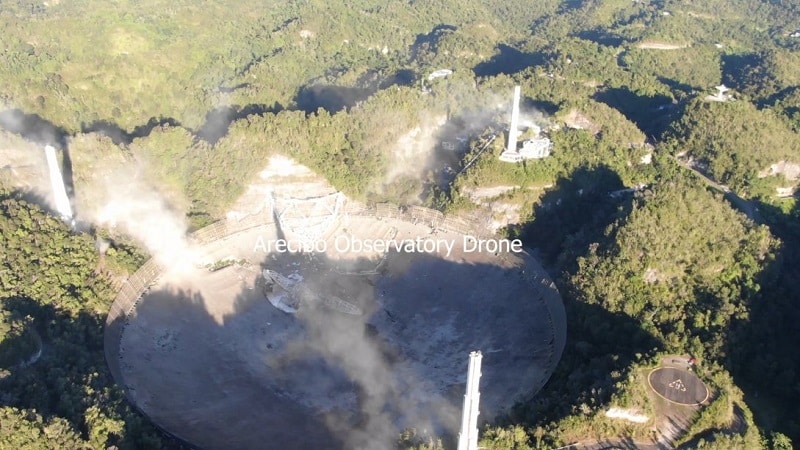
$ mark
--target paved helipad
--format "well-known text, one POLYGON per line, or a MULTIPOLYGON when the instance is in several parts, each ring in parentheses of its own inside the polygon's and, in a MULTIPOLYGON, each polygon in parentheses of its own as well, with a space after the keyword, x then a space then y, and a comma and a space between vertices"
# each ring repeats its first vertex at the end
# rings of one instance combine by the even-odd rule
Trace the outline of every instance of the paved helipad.
POLYGON ((697 405, 702 403, 709 397, 709 391, 703 382, 693 373, 685 370, 672 367, 662 367, 652 370, 648 377, 648 382, 650 386, 658 395, 667 400, 674 403, 684 405, 697 405))

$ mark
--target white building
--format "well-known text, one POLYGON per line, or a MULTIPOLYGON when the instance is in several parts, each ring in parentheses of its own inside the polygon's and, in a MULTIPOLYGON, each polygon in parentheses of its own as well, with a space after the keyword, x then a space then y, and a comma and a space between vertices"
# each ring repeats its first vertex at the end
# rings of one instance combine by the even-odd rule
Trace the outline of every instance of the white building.
POLYGON ((430 81, 437 78, 441 78, 446 77, 452 74, 454 72, 450 69, 441 69, 435 71, 428 75, 427 80, 430 81))
POLYGON ((721 85, 715 87, 718 93, 709 95, 705 98, 707 102, 708 101, 725 102, 733 98, 732 94, 729 94, 730 89, 722 83, 721 85))

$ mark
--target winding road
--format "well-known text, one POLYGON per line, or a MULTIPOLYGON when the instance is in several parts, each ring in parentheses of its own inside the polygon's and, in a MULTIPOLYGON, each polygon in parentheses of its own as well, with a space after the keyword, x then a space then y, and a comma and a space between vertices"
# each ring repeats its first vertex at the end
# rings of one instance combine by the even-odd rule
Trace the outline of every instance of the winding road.
POLYGON ((733 191, 727 186, 717 182, 701 171, 694 165, 675 156, 672 157, 678 164, 678 165, 692 172, 705 181, 706 184, 723 194, 726 199, 737 209, 746 215, 749 219, 758 224, 763 224, 765 223, 759 212, 756 202, 751 201, 743 198, 733 191))

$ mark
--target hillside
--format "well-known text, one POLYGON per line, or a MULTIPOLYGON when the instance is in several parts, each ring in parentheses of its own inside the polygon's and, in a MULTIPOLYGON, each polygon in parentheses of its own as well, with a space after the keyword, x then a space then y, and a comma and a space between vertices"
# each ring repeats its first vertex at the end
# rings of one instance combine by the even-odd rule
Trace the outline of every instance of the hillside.
MULTIPOLYGON (((797 344, 800 340, 796 261, 800 243, 796 189, 800 178, 800 37, 800 2, 747 0, 697 2, 598 0, 388 2, 381 0, 278 2, 123 0, 113 2, 16 0, 0 4, 0 223, 3 242, 0 265, 0 447, 172 448, 180 445, 131 407, 101 360, 102 324, 116 284, 148 259, 146 243, 95 219, 100 201, 113 191, 156 208, 190 231, 222 219, 274 155, 288 156, 325 177, 335 188, 364 203, 420 204, 483 222, 505 236, 522 238, 544 263, 562 292, 568 313, 568 344, 556 373, 538 396, 520 404, 508 418, 482 427, 485 448, 520 449, 630 439, 641 444, 664 440, 690 448, 788 448, 800 439, 797 344), (603 414, 619 405, 658 414, 641 375, 672 355, 696 357, 698 374, 714 393, 711 403, 691 413, 669 438, 656 436, 657 418, 638 426, 603 414), (68 189, 86 226, 76 232, 48 215, 47 185, 34 169, 43 162, 33 153, 45 142, 62 147, 68 189), (512 165, 497 158, 505 146, 511 91, 521 85, 523 119, 554 142, 551 157, 512 165), (741 197, 733 204, 689 169, 693 169, 741 197), (728 101, 708 100, 720 83, 730 88, 728 101), (736 209, 743 201, 753 207, 755 222, 736 209), (42 357, 27 365, 38 345, 42 357)), ((398 439, 400 448, 436 448, 436 438, 412 429, 398 439)))

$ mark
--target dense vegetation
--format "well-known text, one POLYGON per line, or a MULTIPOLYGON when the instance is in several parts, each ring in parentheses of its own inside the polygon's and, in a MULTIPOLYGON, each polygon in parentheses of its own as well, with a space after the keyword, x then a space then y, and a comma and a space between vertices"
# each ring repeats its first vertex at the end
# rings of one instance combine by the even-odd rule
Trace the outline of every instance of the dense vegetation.
MULTIPOLYGON (((348 195, 366 201, 423 202, 457 214, 480 211, 468 194, 477 187, 511 186, 500 200, 517 207, 521 218, 502 232, 520 236, 539 251, 566 298, 570 338, 558 371, 541 394, 483 434, 486 447, 523 449, 600 436, 647 437, 647 428, 616 424, 600 414, 611 404, 651 409, 641 390, 641 372, 665 355, 690 353, 700 358, 700 374, 719 396, 699 415, 679 443, 707 448, 789 448, 787 436, 800 440, 797 343, 800 231, 793 165, 800 164, 800 39, 791 37, 800 18, 798 1, 724 0, 482 2, 478 0, 422 2, 352 1, 345 7, 335 2, 207 2, 150 0, 103 3, 17 0, 0 4, 0 106, 0 125, 31 140, 68 143, 78 205, 98 177, 125 176, 120 167, 133 167, 197 228, 221 217, 272 154, 286 154, 311 167, 348 195), (523 87, 523 110, 541 126, 556 145, 551 158, 513 166, 496 159, 503 145, 507 97, 515 83, 523 87), (676 157, 730 188, 759 210, 752 222, 674 161, 676 157), (733 102, 705 102, 705 96, 720 82, 734 89, 733 102), (398 143, 415 133, 428 138, 420 150, 406 155, 398 143), (428 80, 428 74, 444 67, 455 71, 450 77, 428 80), (744 411, 745 430, 733 425, 732 409, 744 411), (644 185, 638 192, 611 197, 608 192, 644 185), (788 197, 776 198, 776 187, 789 191, 788 197)), ((102 322, 112 295, 110 282, 144 262, 140 251, 118 235, 103 258, 95 251, 95 238, 109 238, 105 230, 74 234, 30 204, 3 193, 0 218, 0 447, 156 447, 168 441, 130 408, 112 382, 102 358, 102 322)), ((404 447, 433 442, 411 434, 400 437, 404 447)))
POLYGON ((158 447, 162 439, 149 423, 133 411, 124 400, 121 390, 114 385, 104 359, 102 333, 105 316, 113 296, 93 239, 88 235, 71 233, 65 225, 27 202, 1 194, 0 199, 0 242, 3 252, 0 258, 0 303, 2 321, 0 329, 0 447, 10 448, 106 448, 111 445, 127 448, 158 447))
POLYGON ((591 246, 586 257, 579 258, 577 272, 570 281, 575 291, 573 295, 585 303, 602 305, 604 310, 623 313, 641 323, 644 330, 662 342, 667 351, 689 353, 704 359, 717 359, 724 351, 726 332, 733 320, 746 318, 748 306, 759 289, 758 275, 772 260, 772 241, 766 227, 753 229, 742 223, 734 211, 701 187, 691 186, 681 179, 661 183, 635 200, 628 215, 612 224, 606 236, 607 246, 591 246), (664 211, 670 212, 670 220, 664 220, 664 211))
POLYGON ((789 127, 785 120, 771 110, 759 110, 753 105, 744 101, 717 103, 694 100, 686 106, 686 111, 671 131, 673 136, 670 142, 675 152, 696 159, 714 179, 726 184, 741 194, 748 196, 772 196, 776 186, 790 185, 794 181, 779 174, 768 177, 770 165, 783 161, 795 161, 800 151, 800 136, 789 127))

